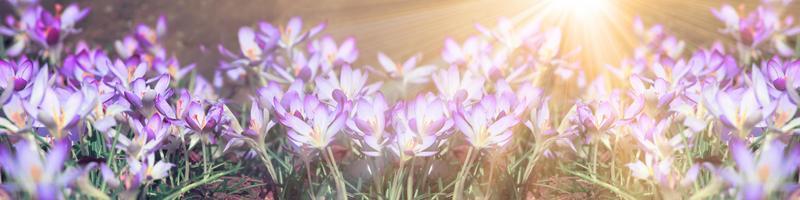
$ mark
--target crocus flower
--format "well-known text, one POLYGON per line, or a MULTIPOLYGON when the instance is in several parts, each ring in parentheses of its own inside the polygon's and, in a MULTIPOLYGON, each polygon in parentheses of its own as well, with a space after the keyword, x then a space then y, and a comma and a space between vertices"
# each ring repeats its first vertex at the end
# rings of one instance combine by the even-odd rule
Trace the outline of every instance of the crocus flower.
POLYGON ((417 66, 417 64, 421 58, 420 54, 411 57, 403 63, 396 63, 390 58, 382 52, 378 52, 378 60, 384 71, 382 73, 370 67, 370 70, 376 73, 385 74, 385 76, 390 78, 400 80, 403 88, 410 84, 422 84, 430 81, 430 75, 435 71, 436 67, 432 65, 417 66))
POLYGON ((800 61, 789 61, 783 62, 777 57, 770 60, 763 65, 762 65, 761 69, 766 77, 770 84, 771 93, 774 97, 778 93, 785 92, 789 88, 795 88, 800 87, 800 84, 796 83, 793 85, 787 85, 787 76, 800 76, 800 74, 788 74, 792 72, 797 72, 800 67, 800 61))
POLYGON ((167 177, 170 169, 176 165, 169 163, 162 160, 156 161, 155 154, 150 154, 141 160, 128 157, 127 161, 128 165, 128 174, 124 175, 125 176, 120 178, 124 181, 126 188, 136 188, 149 182, 161 179, 167 177))
POLYGON ((429 93, 424 95, 420 94, 413 101, 407 102, 400 102, 396 104, 393 110, 393 116, 391 120, 391 126, 394 132, 394 138, 389 148, 404 161, 417 156, 430 156, 439 151, 435 149, 430 149, 435 142, 451 133, 454 122, 451 118, 451 114, 444 102, 433 94, 429 93))
POLYGON ((192 101, 187 105, 183 120, 187 125, 190 128, 194 131, 200 133, 207 133, 213 129, 220 121, 222 114, 223 109, 222 109, 220 104, 215 104, 205 108, 204 102, 196 101, 192 101))
POLYGON ((391 136, 386 132, 387 120, 390 116, 390 111, 382 93, 378 93, 371 98, 360 98, 355 104, 354 108, 351 112, 353 116, 346 122, 347 127, 354 136, 364 142, 368 148, 364 148, 363 152, 367 155, 372 156, 380 156, 384 147, 388 142, 391 136))
POLYGON ((255 31, 251 28, 247 27, 243 27, 239 29, 238 35, 239 43, 243 55, 247 58, 252 61, 258 61, 262 59, 263 52, 261 47, 257 44, 255 31))
POLYGON ((158 114, 154 114, 153 116, 143 121, 129 117, 128 118, 128 123, 131 127, 134 133, 133 138, 129 138, 124 135, 115 136, 114 133, 107 134, 110 138, 118 137, 118 148, 123 151, 125 151, 127 156, 136 159, 141 159, 148 155, 153 153, 161 147, 165 138, 169 136, 170 124, 164 122, 162 117, 158 114))
POLYGON ((460 106, 456 106, 457 110, 453 115, 455 126, 459 130, 466 136, 467 141, 477 149, 479 149, 503 146, 510 141, 512 134, 512 128, 520 122, 519 116, 522 112, 513 112, 525 110, 525 105, 519 105, 515 95, 511 92, 494 95, 486 95, 477 103, 471 107, 466 109, 460 106))
POLYGON ((138 58, 133 57, 123 62, 122 60, 116 60, 113 65, 109 65, 111 73, 117 78, 118 82, 122 87, 126 89, 130 87, 131 83, 135 80, 143 77, 147 71, 148 67, 146 62, 140 62, 138 58))
POLYGON ((792 175, 796 172, 799 164, 800 148, 795 147, 787 150, 787 145, 777 140, 764 143, 759 154, 755 154, 742 142, 736 140, 730 144, 731 154, 735 163, 734 167, 729 167, 724 169, 720 172, 724 180, 725 180, 735 188, 739 197, 745 199, 766 199, 777 192, 785 192, 786 186, 795 185, 790 183, 792 175))
POLYGON ((186 66, 181 66, 177 58, 173 57, 172 58, 165 60, 160 59, 156 59, 153 64, 153 68, 155 68, 158 73, 163 74, 167 74, 173 79, 177 81, 181 80, 190 72, 195 68, 196 64, 190 64, 186 66))
POLYGON ((120 89, 124 96, 127 101, 132 105, 133 109, 137 110, 143 114, 148 114, 144 117, 149 117, 154 111, 155 113, 154 107, 156 98, 160 95, 164 95, 165 93, 169 93, 169 88, 170 79, 168 75, 162 75, 157 77, 150 81, 156 83, 152 86, 148 86, 145 79, 141 78, 134 80, 131 84, 130 90, 120 89))
POLYGON ((460 99, 466 105, 479 100, 483 96, 485 79, 467 71, 462 76, 459 72, 457 66, 451 66, 449 70, 441 70, 433 75, 435 85, 443 99, 449 101, 460 99), (464 95, 461 97, 458 95, 464 95))
POLYGON ((282 64, 275 62, 272 68, 280 75, 282 79, 277 79, 267 76, 265 77, 274 81, 287 82, 292 82, 296 79, 300 79, 306 81, 310 81, 315 79, 319 68, 319 64, 318 60, 311 60, 307 59, 305 54, 302 51, 296 50, 291 55, 291 59, 290 63, 282 64))
POLYGON ((334 72, 328 74, 327 78, 318 77, 315 81, 316 85, 316 93, 320 100, 324 102, 333 104, 334 103, 333 91, 337 90, 341 91, 348 100, 352 100, 357 99, 363 96, 371 95, 379 89, 382 83, 380 82, 367 85, 368 77, 366 73, 358 69, 353 70, 349 65, 344 65, 338 75, 338 77, 334 72))
POLYGON ((97 98, 96 96, 85 96, 83 91, 70 91, 48 86, 47 74, 44 69, 43 72, 38 75, 28 104, 25 104, 25 108, 29 115, 45 126, 50 132, 51 136, 59 139, 67 135, 63 132, 75 125, 94 108, 97 98))
POLYGON ((667 131, 672 122, 672 118, 659 119, 654 119, 646 115, 642 115, 630 126, 632 134, 644 151, 651 155, 655 156, 659 160, 669 159, 673 157, 673 153, 685 147, 684 140, 690 140, 691 135, 679 134, 669 137, 667 131))
POLYGON ((520 46, 525 40, 529 40, 535 35, 538 30, 539 22, 537 21, 525 25, 521 27, 515 28, 513 22, 507 18, 500 18, 497 23, 497 27, 493 30, 491 30, 479 24, 474 25, 482 34, 486 36, 491 37, 503 44, 506 48, 510 49, 514 49, 520 46))
POLYGON ((279 45, 284 48, 289 49, 299 43, 308 38, 312 37, 321 31, 326 27, 326 23, 322 23, 312 28, 307 31, 303 31, 303 26, 301 17, 292 17, 289 21, 285 27, 280 27, 280 36, 279 45))
POLYGON ((70 148, 69 143, 62 141, 56 143, 43 158, 38 146, 27 141, 23 141, 15 145, 16 154, 12 154, 11 151, 5 148, 0 148, 0 163, 5 173, 14 183, 15 187, 11 187, 16 191, 22 191, 37 199, 59 199, 63 198, 62 192, 70 188, 75 181, 81 174, 81 170, 73 168, 65 168, 64 163, 68 158, 70 148))
POLYGON ((469 65, 478 64, 477 60, 481 54, 483 54, 488 44, 484 41, 476 37, 470 37, 465 41, 463 45, 459 45, 456 41, 450 38, 446 39, 444 48, 442 52, 442 58, 448 63, 452 65, 469 65))
POLYGON ((155 29, 143 24, 139 24, 136 28, 134 34, 134 38, 139 42, 139 46, 146 52, 141 52, 150 54, 142 54, 148 62, 154 58, 149 56, 151 55, 157 58, 166 58, 166 51, 163 46, 161 41, 164 37, 167 30, 166 17, 161 15, 157 20, 155 29))
POLYGON ((748 88, 732 89, 725 91, 721 91, 714 85, 710 85, 705 87, 703 94, 703 102, 706 108, 714 115, 720 119, 723 124, 736 130, 740 137, 745 137, 750 135, 751 131, 755 126, 763 121, 765 117, 771 115, 771 111, 765 108, 758 102, 755 90, 749 87, 748 88), (739 99, 736 104, 734 99, 739 99))
POLYGON ((287 134, 291 142, 298 147, 310 148, 320 150, 325 148, 333 141, 335 136, 344 128, 347 117, 347 112, 345 104, 344 95, 341 91, 337 90, 332 94, 339 104, 335 109, 322 102, 314 95, 306 95, 302 98, 298 93, 292 92, 285 94, 279 102, 275 99, 274 106, 279 122, 288 128, 287 134))
POLYGON ((13 134, 22 129, 28 127, 28 122, 30 118, 27 114, 23 108, 23 102, 21 98, 17 95, 12 95, 8 101, 2 107, 5 118, 0 120, 7 120, 7 122, 4 122, 4 126, 5 130, 1 131, 7 134, 13 134))
POLYGON ((175 123, 182 124, 182 121, 185 117, 188 110, 188 107, 194 100, 187 90, 180 90, 178 93, 178 97, 172 105, 168 100, 172 96, 166 95, 159 95, 156 97, 155 104, 156 109, 166 118, 173 121, 175 123))
POLYGON ((359 55, 358 50, 355 46, 355 38, 348 38, 339 45, 338 46, 333 38, 329 36, 325 36, 319 40, 314 40, 309 46, 309 51, 313 54, 311 59, 312 59, 319 63, 322 70, 326 72, 336 67, 346 64, 353 64, 359 55))
POLYGON ((15 91, 19 91, 25 89, 28 85, 31 80, 38 70, 38 66, 34 66, 34 62, 31 61, 24 57, 22 57, 16 62, 12 61, 0 60, 0 78, 4 79, 0 81, 0 86, 4 89, 10 89, 15 91))
MULTIPOLYGON (((575 135, 569 133, 575 131, 567 130, 568 129, 572 129, 574 130, 577 125, 572 125, 572 127, 554 127, 554 123, 551 119, 551 115, 549 107, 550 105, 550 97, 546 97, 539 102, 535 102, 530 114, 529 121, 525 121, 525 126, 531 131, 538 144, 537 148, 543 148, 543 154, 548 157, 552 157, 558 153, 550 149, 551 142, 558 146, 567 147, 574 151, 576 151, 575 145, 573 143, 571 137, 575 135)), ((575 117, 574 112, 569 112, 564 118, 563 124, 568 124, 570 117, 575 117)))
POLYGON ((245 133, 255 137, 257 142, 263 142, 267 135, 268 131, 276 124, 270 118, 270 114, 268 110, 257 102, 254 98, 251 102, 250 116, 247 124, 248 126, 246 131, 245 129, 245 133))

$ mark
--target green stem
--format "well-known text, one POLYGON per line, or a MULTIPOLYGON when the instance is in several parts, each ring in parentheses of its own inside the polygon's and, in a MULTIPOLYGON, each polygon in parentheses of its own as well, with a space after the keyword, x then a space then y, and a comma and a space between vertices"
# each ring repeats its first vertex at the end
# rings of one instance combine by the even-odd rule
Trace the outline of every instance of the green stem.
POLYGON ((208 153, 207 148, 205 143, 201 144, 202 149, 203 163, 203 175, 206 179, 207 178, 209 174, 208 165, 208 153))
POLYGON ((406 189, 407 193, 407 200, 412 200, 414 195, 413 181, 414 174, 413 173, 413 169, 415 161, 415 160, 413 157, 411 160, 411 164, 408 169, 407 180, 407 184, 406 189))
POLYGON ((474 148, 470 147, 464 162, 456 178, 456 182, 455 187, 453 191, 453 199, 458 200, 464 199, 463 198, 463 193, 465 177, 464 177, 466 172, 471 165, 472 159, 473 161, 472 156, 474 148))
POLYGON ((343 177, 336 164, 336 161, 332 151, 330 147, 329 146, 326 150, 328 157, 329 165, 334 176, 336 191, 337 189, 337 200, 346 200, 347 198, 347 193, 344 182, 343 177))
POLYGON ((400 196, 402 189, 398 189, 400 184, 400 182, 403 176, 403 173, 405 169, 405 161, 400 160, 400 165, 396 172, 394 177, 393 178, 391 186, 391 190, 389 194, 389 200, 396 200, 400 199, 400 196))

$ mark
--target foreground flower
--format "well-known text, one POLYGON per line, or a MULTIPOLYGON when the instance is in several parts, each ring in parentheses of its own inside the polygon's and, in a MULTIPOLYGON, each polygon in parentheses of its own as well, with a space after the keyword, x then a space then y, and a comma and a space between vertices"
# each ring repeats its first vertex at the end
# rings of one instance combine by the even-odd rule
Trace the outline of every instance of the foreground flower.
POLYGON ((457 110, 453 115, 455 126, 465 135, 468 142, 477 149, 503 146, 510 141, 512 134, 512 128, 520 122, 519 116, 522 112, 512 112, 515 111, 523 111, 525 106, 517 104, 516 96, 511 93, 504 93, 496 95, 487 95, 479 102, 470 108, 465 109, 458 105, 457 110))
POLYGON ((356 102, 355 106, 352 112, 353 116, 348 120, 346 124, 349 130, 354 133, 354 135, 365 143, 370 149, 365 148, 363 151, 366 155, 373 156, 380 156, 390 137, 385 131, 387 118, 389 117, 389 108, 382 93, 379 93, 370 99, 363 98, 356 102))
POLYGON ((450 134, 453 126, 453 122, 446 104, 442 100, 430 93, 426 95, 418 95, 413 101, 407 102, 398 102, 393 111, 393 115, 391 125, 394 132, 394 138, 390 146, 391 150, 404 161, 408 160, 414 157, 424 157, 436 154, 439 151, 431 148, 439 138, 442 138, 450 134))
MULTIPOLYGON (((40 123, 44 125, 49 131, 51 136, 58 139, 62 138, 66 136, 66 131, 77 124, 82 119, 95 107, 97 99, 96 96, 85 96, 83 91, 71 91, 48 87, 46 79, 38 77, 31 95, 29 104, 25 104, 25 108, 29 115, 36 119, 40 123)), ((42 73, 45 78, 47 73, 46 73, 42 73)))
POLYGON ((304 147, 322 150, 330 144, 345 125, 347 114, 344 103, 344 94, 338 90, 334 90, 333 95, 339 104, 336 108, 332 108, 320 101, 313 95, 307 95, 301 99, 299 94, 295 92, 291 92, 284 95, 280 102, 275 99, 274 107, 280 123, 288 128, 287 134, 291 142, 299 147, 304 147))
POLYGON ((777 192, 787 192, 788 186, 795 185, 790 182, 800 163, 800 148, 795 147, 788 150, 786 144, 776 140, 771 142, 765 142, 758 155, 754 155, 743 142, 736 141, 732 142, 730 146, 733 159, 735 162, 735 169, 732 167, 726 168, 721 171, 722 177, 733 187, 737 189, 737 193, 740 198, 747 199, 765 199, 772 196, 777 192))
POLYGON ((64 169, 64 162, 68 157, 70 148, 69 143, 64 141, 56 142, 52 149, 43 158, 39 148, 36 144, 23 141, 15 145, 16 154, 12 154, 7 148, 0 148, 0 163, 4 171, 14 182, 16 187, 11 188, 13 192, 21 191, 26 193, 37 199, 63 199, 62 192, 68 189, 72 184, 81 174, 81 170, 70 168, 64 169))

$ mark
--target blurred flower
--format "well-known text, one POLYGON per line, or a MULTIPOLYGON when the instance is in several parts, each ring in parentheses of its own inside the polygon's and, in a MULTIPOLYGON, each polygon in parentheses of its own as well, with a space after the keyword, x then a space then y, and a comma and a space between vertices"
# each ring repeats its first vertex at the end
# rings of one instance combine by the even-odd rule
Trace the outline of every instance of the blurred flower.
POLYGON ((62 141, 56 142, 43 159, 40 148, 34 143, 30 143, 27 141, 21 141, 15 145, 16 153, 12 155, 9 149, 4 148, 0 148, 0 163, 5 173, 15 183, 11 186, 12 191, 23 191, 37 199, 60 199, 64 197, 62 192, 73 186, 72 185, 81 174, 81 170, 73 168, 65 167, 64 163, 69 157, 70 146, 68 142, 62 141))
POLYGON ((338 46, 331 36, 326 36, 318 40, 314 40, 309 46, 309 52, 312 53, 312 60, 319 63, 323 70, 323 73, 329 71, 335 67, 347 64, 351 64, 355 62, 359 54, 358 50, 355 46, 355 38, 348 38, 338 46))
POLYGON ((392 79, 400 80, 402 84, 402 87, 406 87, 410 84, 423 84, 430 81, 430 76, 437 67, 432 65, 417 66, 417 64, 421 58, 421 55, 416 55, 411 57, 403 63, 396 63, 390 58, 382 52, 378 52, 378 60, 384 71, 379 72, 371 67, 367 69, 375 73, 378 73, 392 79))
POLYGON ((239 29, 238 35, 239 43, 243 55, 251 61, 258 61, 262 59, 263 52, 261 47, 257 44, 255 31, 251 28, 247 27, 243 27, 239 29))
POLYGON ((161 59, 157 59, 153 64, 153 68, 160 74, 167 74, 173 79, 177 81, 183 80, 184 77, 195 68, 196 64, 191 64, 182 67, 176 57, 173 57, 165 60, 161 59))
POLYGON ((462 47, 451 38, 445 39, 445 44, 444 48, 442 52, 442 58, 448 63, 452 65, 471 65, 478 64, 477 59, 483 52, 487 46, 485 42, 476 37, 469 37, 464 43, 462 47))
POLYGON ((288 49, 303 41, 308 38, 312 37, 321 31, 326 27, 326 23, 322 23, 304 32, 303 29, 302 19, 299 17, 292 17, 289 21, 285 27, 280 27, 280 40, 278 44, 283 48, 288 49))
POLYGON ((735 167, 729 167, 721 170, 722 178, 728 182, 733 187, 737 189, 738 197, 746 199, 765 199, 777 192, 786 192, 787 186, 796 185, 790 182, 792 175, 797 171, 800 160, 797 159, 800 154, 800 148, 795 147, 787 149, 787 145, 777 140, 769 142, 765 142, 761 148, 760 153, 756 155, 748 149, 747 145, 735 139, 730 145, 730 150, 734 161, 735 167))
POLYGON ((169 163, 162 160, 156 161, 154 154, 150 154, 141 160, 128 157, 127 161, 128 165, 128 174, 121 177, 125 184, 125 188, 133 189, 152 181, 161 179, 167 177, 170 169, 176 165, 169 163))

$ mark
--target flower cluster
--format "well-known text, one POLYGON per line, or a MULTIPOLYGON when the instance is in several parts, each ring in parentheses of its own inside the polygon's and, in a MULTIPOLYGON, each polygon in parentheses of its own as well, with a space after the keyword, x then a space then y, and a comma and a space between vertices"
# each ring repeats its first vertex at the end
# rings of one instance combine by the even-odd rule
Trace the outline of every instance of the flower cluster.
POLYGON ((74 4, 49 11, 33 1, 9 1, 17 14, 7 17, 0 33, 12 45, 0 54, 0 103, 0 164, 5 192, 17 198, 59 199, 72 197, 113 198, 177 198, 234 172, 247 176, 262 176, 270 195, 292 199, 304 194, 316 198, 418 198, 449 193, 457 200, 468 194, 490 198, 522 198, 531 194, 533 171, 555 165, 536 165, 542 158, 557 162, 561 172, 604 187, 620 198, 699 198, 712 196, 756 199, 787 196, 797 188, 798 156, 797 140, 800 123, 797 113, 800 67, 798 33, 791 16, 781 16, 779 11, 788 1, 768 2, 747 14, 728 5, 710 11, 726 25, 721 31, 736 42, 692 49, 659 25, 648 27, 638 18, 632 26, 639 45, 621 64, 604 66, 610 73, 598 75, 585 72, 572 49, 562 49, 562 31, 503 18, 492 28, 476 24, 479 34, 460 42, 450 38, 444 40, 440 65, 423 63, 419 53, 403 61, 381 52, 376 55, 380 68, 356 65, 360 55, 354 37, 338 41, 323 33, 326 23, 306 27, 298 16, 279 26, 266 22, 238 29, 238 52, 219 45, 221 59, 210 80, 194 73, 195 64, 182 65, 164 45, 167 28, 166 16, 159 17, 154 27, 142 24, 107 50, 83 41, 67 46, 65 37, 80 30, 75 25, 90 12, 74 4), (329 187, 319 178, 331 178, 335 188, 329 187), (350 169, 366 166, 367 176, 350 169), (455 177, 445 168, 462 167, 455 177), (364 187, 359 179, 371 177, 373 182, 364 187), (497 182, 508 183, 509 188, 492 187, 497 182), (578 95, 562 94, 565 90, 578 91, 578 95), (427 182, 437 176, 438 186, 427 182), (267 169, 248 172, 243 168, 267 169))

